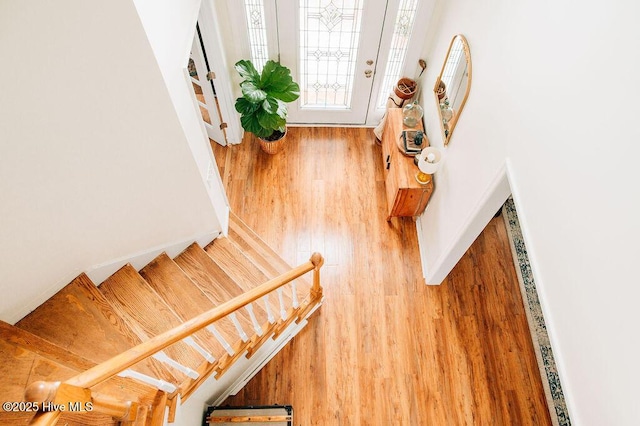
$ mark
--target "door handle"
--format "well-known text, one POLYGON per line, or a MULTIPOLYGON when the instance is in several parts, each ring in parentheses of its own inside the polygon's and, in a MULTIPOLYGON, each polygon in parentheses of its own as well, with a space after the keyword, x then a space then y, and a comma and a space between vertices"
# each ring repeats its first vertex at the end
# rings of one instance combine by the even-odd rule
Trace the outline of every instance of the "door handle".
POLYGON ((372 74, 373 71, 369 69, 368 69, 364 71, 365 77, 367 78, 371 78, 372 74))

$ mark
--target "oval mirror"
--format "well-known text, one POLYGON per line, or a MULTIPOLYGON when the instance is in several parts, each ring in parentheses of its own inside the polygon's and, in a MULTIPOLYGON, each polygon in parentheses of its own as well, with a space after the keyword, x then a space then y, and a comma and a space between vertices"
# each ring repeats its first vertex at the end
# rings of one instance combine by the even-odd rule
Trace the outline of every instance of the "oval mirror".
POLYGON ((448 145, 456 125, 469 93, 471 81, 471 62, 469 46, 464 36, 456 34, 453 38, 448 50, 447 55, 440 74, 437 79, 434 89, 444 141, 444 145, 448 145))

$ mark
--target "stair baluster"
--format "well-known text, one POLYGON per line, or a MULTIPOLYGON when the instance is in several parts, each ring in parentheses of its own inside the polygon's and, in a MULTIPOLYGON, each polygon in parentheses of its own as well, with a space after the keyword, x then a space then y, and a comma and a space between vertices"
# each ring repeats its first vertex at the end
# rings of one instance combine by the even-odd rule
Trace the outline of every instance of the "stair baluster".
POLYGON ((190 336, 189 336, 182 340, 194 349, 207 360, 207 362, 211 364, 215 362, 216 361, 215 357, 200 345, 190 336))
POLYGON ((287 317, 286 307, 283 296, 283 291, 282 287, 281 287, 277 289, 278 301, 279 299, 280 313, 281 319, 284 321, 287 317))
POLYGON ((297 309, 299 306, 298 296, 297 293, 296 282, 295 280, 291 282, 292 300, 292 305, 294 309, 297 309))
POLYGON ((173 384, 160 379, 157 379, 152 377, 135 371, 130 369, 127 369, 117 374, 117 375, 124 378, 131 378, 152 386, 160 390, 168 393, 172 393, 176 391, 177 387, 173 384))
POLYGON ((193 379, 198 379, 199 375, 196 371, 179 363, 168 356, 162 351, 152 354, 152 357, 174 368, 189 377, 193 379))
POLYGON ((210 325, 206 327, 208 331, 210 331, 220 343, 228 354, 231 356, 233 356, 235 352, 231 346, 226 340, 220 333, 217 329, 214 324, 210 324, 210 325))
POLYGON ((252 303, 248 303, 245 307, 247 311, 248 311, 255 331, 258 336, 262 336, 263 335, 263 331, 255 315, 252 303))
POLYGON ((266 313, 267 311, 268 322, 271 324, 275 323, 275 318, 272 313, 271 310, 268 294, 267 294, 263 296, 263 300, 265 305, 266 313))
POLYGON ((234 312, 229 315, 229 316, 237 331, 240 337, 243 342, 247 342, 249 339, 248 335, 245 332, 242 327, 242 326, 238 320, 237 316, 235 312, 234 312))

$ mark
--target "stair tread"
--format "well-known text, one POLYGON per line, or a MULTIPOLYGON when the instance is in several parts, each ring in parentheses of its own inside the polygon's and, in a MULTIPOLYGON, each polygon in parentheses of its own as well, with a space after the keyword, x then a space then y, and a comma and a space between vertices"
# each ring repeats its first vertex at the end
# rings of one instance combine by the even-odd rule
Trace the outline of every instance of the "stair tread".
POLYGON ((67 426, 117 426, 121 424, 118 420, 114 419, 110 416, 105 414, 94 413, 83 415, 74 415, 70 413, 65 413, 60 416, 57 424, 67 426))
POLYGON ((79 371, 88 369, 96 365, 96 363, 73 353, 66 349, 28 331, 0 320, 0 338, 7 343, 33 352, 39 355, 42 355, 54 361, 79 371))
MULTIPOLYGON (((269 278, 274 278, 292 269, 288 263, 252 229, 234 213, 230 211, 229 224, 229 239, 239 246, 245 255, 269 278)), ((300 300, 307 295, 311 285, 303 276, 296 280, 298 297, 300 300)))
MULTIPOLYGON (((17 327, 30 332, 71 352, 77 354, 97 364, 105 361, 119 354, 142 342, 129 329, 86 274, 82 273, 70 283, 17 323, 17 327)), ((139 363, 132 369, 148 375, 161 376, 169 381, 174 379, 152 360, 139 363)))
MULTIPOLYGON (((174 259, 174 260, 180 267, 203 292, 215 306, 219 305, 241 295, 243 291, 239 285, 197 244, 193 244, 174 259)), ((247 333, 252 326, 250 316, 245 309, 239 309, 237 313, 238 318, 247 333)), ((260 304, 254 303, 254 311, 257 318, 266 321, 266 314, 260 304)))
MULTIPOLYGON (((14 348, 14 353, 35 355, 32 369, 40 375, 31 374, 25 384, 21 384, 22 394, 24 394, 24 386, 38 380, 55 381, 63 381, 95 366, 97 364, 86 359, 25 330, 0 321, 0 337, 4 345, 8 345, 14 348), (59 371, 65 371, 69 374, 61 375, 59 371)), ((92 388, 97 392, 104 395, 119 396, 142 403, 152 403, 158 393, 157 389, 134 380, 118 377, 114 377, 92 388)), ((3 367, 10 368, 15 361, 10 357, 2 360, 3 367)), ((2 350, 3 355, 10 353, 6 346, 2 350)), ((9 380, 7 375, 3 375, 3 381, 9 380)), ((19 361, 15 371, 20 372, 19 361)), ((11 402, 14 399, 3 399, 11 402)), ((17 401, 21 400, 22 396, 17 401)))
MULTIPOLYGON (((180 325, 182 321, 135 269, 128 263, 100 284, 99 288, 114 308, 138 337, 144 341, 180 325)), ((171 358, 183 365, 197 371, 203 360, 202 356, 182 342, 178 342, 165 349, 165 353, 171 358)))
POLYGON ((266 275, 249 259, 246 256, 239 247, 228 238, 224 237, 219 237, 205 247, 205 251, 235 280, 242 289, 245 292, 269 280, 270 277, 266 275))
MULTIPOLYGON (((80 372, 28 349, 11 343, 3 339, 0 343, 0 373, 3 383, 0 389, 0 398, 4 401, 12 401, 17 402, 24 401, 25 388, 30 383, 41 380, 50 381, 63 381, 76 375, 80 372)), ((35 413, 31 412, 6 412, 0 409, 0 424, 23 425, 29 424, 35 413)), ((80 419, 73 419, 81 416, 86 417, 87 415, 77 415, 65 414, 65 418, 72 421, 80 419)), ((111 418, 107 416, 102 418, 103 422, 111 418)))
MULTIPOLYGON (((182 321, 186 321, 213 308, 214 304, 205 294, 165 252, 157 257, 140 271, 140 274, 156 292, 173 310, 182 321)), ((217 359, 225 350, 212 334, 205 330, 195 333, 198 342, 205 348, 211 351, 217 359)), ((215 326, 230 344, 235 343, 239 338, 231 323, 218 321, 215 326)))
POLYGON ((242 288, 197 244, 192 244, 174 259, 181 268, 202 290, 217 306, 240 295, 244 292, 242 288))
POLYGON ((229 238, 244 250, 246 256, 251 258, 264 269, 265 274, 271 277, 279 275, 293 268, 250 227, 236 215, 230 211, 229 220, 229 238))
POLYGON ((24 394, 26 386, 34 381, 43 380, 66 380, 80 372, 58 362, 45 357, 32 351, 3 340, 0 343, 0 374, 3 379, 3 384, 1 390, 1 396, 4 401, 23 401, 24 394))
MULTIPOLYGON (((242 252, 239 247, 227 238, 222 237, 215 240, 204 249, 242 288, 243 293, 252 289, 266 282, 270 279, 256 267, 242 252)), ((279 310, 279 305, 276 297, 269 295, 269 303, 274 316, 279 310)), ((255 304, 262 305, 262 302, 255 304)))
MULTIPOLYGON (((264 274, 243 252, 241 248, 228 238, 221 237, 216 239, 204 249, 242 288, 244 293, 266 282, 271 278, 264 274)), ((274 316, 279 317, 280 306, 278 296, 272 293, 268 298, 270 307, 274 316)), ((291 306, 290 286, 283 286, 283 297, 286 308, 291 306)))
MULTIPOLYGON (((97 413, 80 414, 74 413, 66 412, 61 414, 57 421, 57 425, 72 426, 117 426, 121 424, 119 421, 114 419, 109 415, 97 413)), ((0 424, 14 426, 29 425, 36 413, 20 412, 8 413, 0 411, 0 424)))
MULTIPOLYGON (((69 284, 17 323, 16 326, 31 332, 83 356, 96 362, 102 362, 114 355, 128 349, 133 342, 119 332, 101 311, 101 307, 93 300, 89 288, 94 285, 85 274, 81 274, 69 284)), ((117 316, 112 313, 113 318, 117 316)))

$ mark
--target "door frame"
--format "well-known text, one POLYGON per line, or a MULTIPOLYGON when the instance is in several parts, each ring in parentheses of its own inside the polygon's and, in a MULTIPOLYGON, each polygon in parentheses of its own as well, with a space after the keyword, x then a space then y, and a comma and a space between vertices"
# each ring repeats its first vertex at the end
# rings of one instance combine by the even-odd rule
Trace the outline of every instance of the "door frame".
POLYGON ((203 48, 202 41, 201 32, 197 23, 196 30, 192 45, 191 53, 191 57, 197 73, 197 78, 190 76, 192 84, 199 87, 204 98, 204 103, 197 99, 198 109, 202 108, 206 109, 209 116, 209 122, 202 119, 205 131, 209 139, 223 146, 227 145, 225 134, 222 129, 219 109, 216 104, 216 97, 214 93, 214 86, 208 75, 209 69, 206 53, 203 48))
POLYGON ((218 20, 218 15, 212 0, 202 0, 200 10, 198 16, 198 22, 200 27, 204 48, 208 58, 216 58, 209 61, 209 66, 211 70, 215 75, 215 85, 218 104, 223 123, 226 123, 226 139, 228 144, 239 144, 242 140, 243 131, 240 122, 239 116, 235 110, 235 98, 233 90, 233 83, 229 72, 232 68, 227 65, 226 55, 222 37, 220 33, 220 26, 218 20))
MULTIPOLYGON (((387 0, 385 15, 383 19, 385 23, 380 34, 380 41, 376 49, 377 53, 374 61, 373 78, 373 83, 368 97, 367 110, 364 123, 347 124, 343 123, 321 123, 322 126, 343 126, 356 127, 360 126, 371 127, 377 126, 387 110, 383 107, 377 108, 377 98, 384 80, 384 74, 389 56, 396 18, 400 4, 400 0, 387 0)), ((432 0, 418 0, 418 7, 416 11, 416 20, 413 27, 411 38, 407 47, 407 51, 401 73, 401 77, 406 76, 410 78, 416 78, 422 70, 418 63, 424 51, 423 46, 427 37, 428 25, 419 25, 423 22, 427 23, 431 21, 436 1, 432 0)), ((295 48, 299 49, 299 39, 295 37, 295 48)), ((362 66, 362 70, 356 68, 355 73, 362 72, 366 66, 362 66)))
MULTIPOLYGON (((374 71, 370 79, 364 77, 365 69, 375 70, 380 52, 380 42, 366 43, 366 40, 372 40, 379 39, 381 32, 378 28, 383 27, 387 14, 387 7, 382 10, 364 1, 361 19, 360 38, 358 42, 358 50, 352 78, 352 96, 350 108, 300 108, 300 99, 289 106, 290 116, 293 115, 296 121, 289 120, 297 125, 312 125, 318 122, 323 125, 329 124, 338 125, 363 126, 367 120, 369 100, 371 96, 373 85, 376 79, 374 71), (367 96, 367 103, 363 102, 361 98, 356 95, 367 96), (375 63, 371 66, 366 64, 366 60, 371 60, 375 63)), ((291 32, 285 33, 280 33, 282 26, 277 27, 279 39, 280 58, 283 64, 290 68, 293 76, 299 76, 300 52, 300 43, 299 30, 300 26, 299 11, 299 0, 278 0, 278 22, 284 21, 291 32)), ((377 0, 381 3, 399 2, 399 0, 377 0)))

